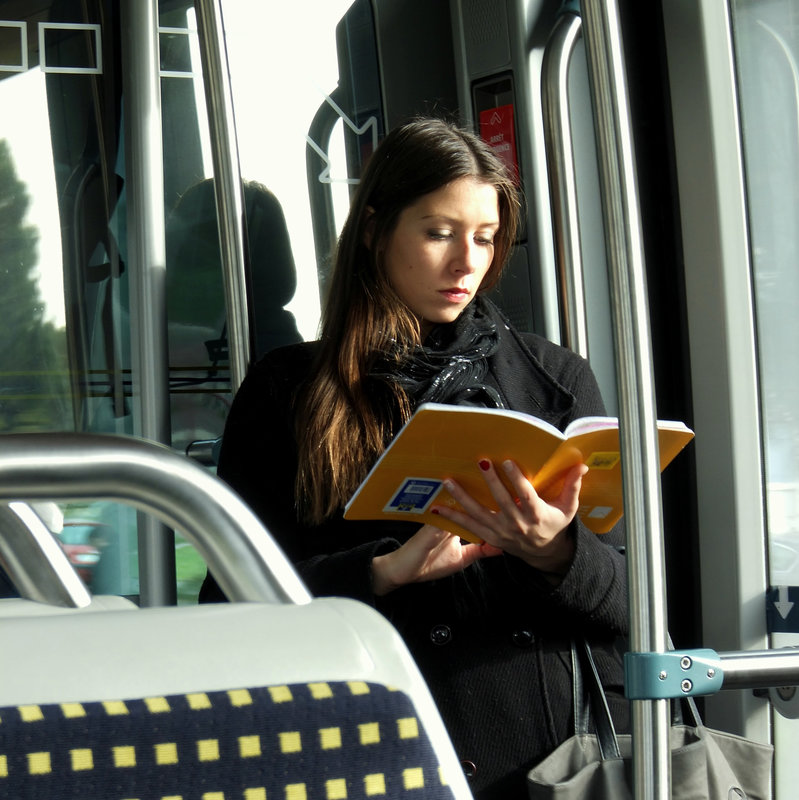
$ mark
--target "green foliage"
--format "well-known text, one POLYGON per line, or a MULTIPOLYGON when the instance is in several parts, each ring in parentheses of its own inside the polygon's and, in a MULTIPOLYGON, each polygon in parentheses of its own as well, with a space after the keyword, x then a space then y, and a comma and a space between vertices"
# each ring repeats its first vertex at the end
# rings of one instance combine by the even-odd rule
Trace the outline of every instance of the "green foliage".
POLYGON ((44 318, 45 308, 38 291, 36 268, 38 264, 38 229, 25 221, 31 201, 26 186, 17 176, 9 146, 5 140, 0 140, 0 432, 65 429, 69 424, 68 374, 64 331, 58 329, 44 318))

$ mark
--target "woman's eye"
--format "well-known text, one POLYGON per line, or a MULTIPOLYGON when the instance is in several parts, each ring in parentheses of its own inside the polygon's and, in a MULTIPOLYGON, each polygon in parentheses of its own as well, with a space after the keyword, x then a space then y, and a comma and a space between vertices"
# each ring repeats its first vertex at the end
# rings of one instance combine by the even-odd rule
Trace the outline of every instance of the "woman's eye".
POLYGON ((449 231, 437 230, 433 230, 428 232, 428 236, 433 239, 438 240, 443 240, 451 237, 451 233, 449 231))
POLYGON ((489 237, 475 237, 476 242, 481 245, 493 245, 494 243, 493 238, 489 237))

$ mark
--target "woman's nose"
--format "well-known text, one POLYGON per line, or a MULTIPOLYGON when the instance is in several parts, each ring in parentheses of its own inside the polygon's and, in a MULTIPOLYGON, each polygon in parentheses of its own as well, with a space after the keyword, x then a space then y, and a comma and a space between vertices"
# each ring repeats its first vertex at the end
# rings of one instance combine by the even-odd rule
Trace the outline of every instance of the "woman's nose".
POLYGON ((474 272, 478 265, 479 253, 477 244, 470 238, 464 238, 460 243, 453 262, 453 266, 456 271, 469 273, 474 272))

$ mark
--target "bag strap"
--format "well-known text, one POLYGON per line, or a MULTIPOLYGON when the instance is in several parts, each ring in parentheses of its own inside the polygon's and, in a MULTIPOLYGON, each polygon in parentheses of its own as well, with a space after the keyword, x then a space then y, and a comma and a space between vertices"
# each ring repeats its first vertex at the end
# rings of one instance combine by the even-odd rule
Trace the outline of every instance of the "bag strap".
POLYGON ((577 646, 574 640, 571 640, 571 659, 574 720, 574 736, 588 735, 590 727, 590 704, 582 674, 577 646))
POLYGON ((618 740, 607 701, 589 643, 583 639, 578 643, 572 639, 573 685, 582 687, 579 698, 575 691, 575 730, 579 733, 586 732, 577 728, 585 723, 586 731, 590 714, 589 709, 593 712, 597 741, 602 760, 621 758, 618 740))

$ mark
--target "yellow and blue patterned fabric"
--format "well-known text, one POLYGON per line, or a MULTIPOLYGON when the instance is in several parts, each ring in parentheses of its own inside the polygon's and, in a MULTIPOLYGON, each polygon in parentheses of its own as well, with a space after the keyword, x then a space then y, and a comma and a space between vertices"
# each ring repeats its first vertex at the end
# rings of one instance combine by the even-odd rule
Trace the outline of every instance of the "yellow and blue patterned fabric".
POLYGON ((361 682, 322 682, 116 701, 15 706, 0 709, 0 798, 27 800, 337 800, 408 798, 451 800, 452 795, 440 771, 435 754, 406 694, 383 686, 361 682))

